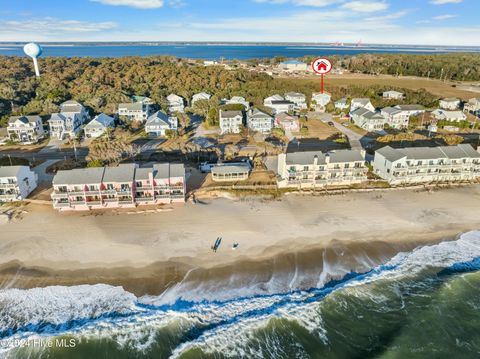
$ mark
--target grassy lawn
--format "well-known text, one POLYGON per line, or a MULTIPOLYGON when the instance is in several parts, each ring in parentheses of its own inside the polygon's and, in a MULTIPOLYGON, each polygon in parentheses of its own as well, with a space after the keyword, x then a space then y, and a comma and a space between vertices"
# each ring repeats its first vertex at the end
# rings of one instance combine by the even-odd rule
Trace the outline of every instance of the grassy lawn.
MULTIPOLYGON (((338 86, 359 86, 370 87, 374 85, 396 87, 417 90, 422 88, 440 98, 449 97, 457 97, 466 100, 475 97, 479 97, 479 93, 465 90, 458 87, 451 87, 459 85, 459 83, 445 82, 439 80, 414 77, 398 77, 387 75, 379 75, 379 76, 360 74, 353 74, 333 75, 326 75, 326 91, 329 85, 338 86)), ((302 80, 314 83, 318 83, 318 78, 308 75, 310 77, 282 79, 287 81, 289 80, 297 82, 302 80)))
POLYGON ((316 119, 311 119, 309 120, 302 120, 302 125, 308 127, 308 134, 303 137, 311 138, 326 139, 340 132, 336 128, 325 123, 320 120, 316 119))

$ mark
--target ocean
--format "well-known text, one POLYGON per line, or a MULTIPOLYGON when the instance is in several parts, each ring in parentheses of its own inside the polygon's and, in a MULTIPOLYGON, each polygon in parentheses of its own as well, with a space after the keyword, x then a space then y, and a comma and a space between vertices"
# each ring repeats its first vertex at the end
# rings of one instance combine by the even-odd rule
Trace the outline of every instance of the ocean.
MULTIPOLYGON (((352 46, 308 45, 289 44, 285 45, 272 45, 258 44, 254 45, 228 44, 188 44, 184 43, 172 44, 146 44, 142 43, 124 44, 75 44, 41 44, 44 50, 42 56, 65 57, 112 57, 135 56, 148 56, 169 55, 181 58, 206 59, 212 60, 229 59, 271 58, 277 56, 283 56, 289 58, 297 58, 310 55, 315 56, 350 55, 369 53, 390 53, 441 54, 455 52, 480 52, 480 47, 447 47, 417 46, 372 45, 352 46)), ((0 56, 25 56, 22 48, 24 44, 2 43, 0 47, 0 56)))
MULTIPOLYGON (((67 287, 59 286, 21 290, 8 287, 0 291, 0 357, 15 358, 245 358, 371 358, 382 359, 405 358, 479 358, 480 349, 480 231, 462 234, 457 239, 398 253, 383 263, 361 272, 349 271, 344 267, 329 266, 319 258, 318 272, 294 270, 273 275, 267 280, 240 281, 235 274, 227 281, 208 287, 189 282, 188 277, 160 295, 137 297, 121 288, 102 284, 67 287), (336 274, 336 279, 326 279, 325 272, 336 274)), ((370 259, 357 257, 356 261, 368 264, 370 259)))

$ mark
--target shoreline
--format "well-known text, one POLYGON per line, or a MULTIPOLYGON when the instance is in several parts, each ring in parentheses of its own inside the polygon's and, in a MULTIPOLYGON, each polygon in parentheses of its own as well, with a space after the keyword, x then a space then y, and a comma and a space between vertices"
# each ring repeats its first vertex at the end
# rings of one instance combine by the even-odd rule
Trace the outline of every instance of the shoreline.
MULTIPOLYGON (((223 281, 228 284, 232 276, 241 277, 237 284, 255 278, 260 283, 268 282, 269 278, 279 273, 308 272, 322 277, 351 270, 367 270, 386 261, 399 252, 413 249, 418 246, 453 239, 461 233, 480 228, 480 219, 477 214, 480 195, 480 184, 433 191, 422 191, 407 189, 400 191, 350 193, 332 196, 309 196, 292 194, 279 200, 245 198, 236 200, 214 199, 203 205, 188 204, 169 206, 174 210, 157 213, 141 213, 130 215, 114 211, 101 213, 56 213, 53 209, 31 204, 27 205, 21 219, 16 219, 0 226, 0 287, 30 288, 39 286, 91 284, 102 283, 121 286, 137 295, 157 295, 181 282, 203 283, 223 281), (210 247, 218 236, 224 237, 218 253, 212 253, 210 247), (238 250, 232 250, 232 243, 239 243, 238 250)), ((312 283, 307 281, 298 285, 305 286, 312 283)))

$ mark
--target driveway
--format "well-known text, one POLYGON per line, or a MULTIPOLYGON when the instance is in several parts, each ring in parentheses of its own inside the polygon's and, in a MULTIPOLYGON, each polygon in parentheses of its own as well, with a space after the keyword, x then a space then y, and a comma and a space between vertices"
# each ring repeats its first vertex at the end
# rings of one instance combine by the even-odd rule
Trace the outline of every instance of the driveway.
POLYGON ((351 148, 355 150, 362 150, 363 148, 361 141, 361 140, 363 136, 346 127, 332 119, 331 121, 335 124, 333 125, 348 138, 351 148))
POLYGON ((158 138, 156 139, 152 139, 142 145, 139 150, 141 151, 139 152, 143 154, 146 153, 151 153, 155 152, 156 148, 166 140, 163 138, 158 138))
POLYGON ((37 166, 32 169, 34 173, 36 173, 38 177, 38 184, 46 184, 51 185, 53 179, 53 175, 46 172, 47 168, 60 160, 56 159, 52 159, 54 160, 47 160, 41 164, 37 166))
POLYGON ((46 154, 55 153, 59 150, 59 148, 63 143, 64 142, 63 140, 55 139, 50 139, 47 145, 41 149, 38 153, 42 155, 42 154, 46 154))

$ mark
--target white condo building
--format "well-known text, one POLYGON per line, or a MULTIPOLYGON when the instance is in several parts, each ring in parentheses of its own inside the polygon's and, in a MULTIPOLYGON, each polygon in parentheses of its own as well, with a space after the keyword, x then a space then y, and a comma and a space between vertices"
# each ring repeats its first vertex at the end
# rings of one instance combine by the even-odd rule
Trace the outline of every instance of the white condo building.
POLYGON ((338 186, 346 186, 367 181, 367 174, 368 170, 365 164, 365 154, 363 151, 351 150, 337 150, 326 153, 319 151, 289 152, 278 155, 278 174, 277 181, 280 188, 290 187, 303 188, 307 188, 322 187, 331 185, 338 186))
POLYGON ((389 146, 384 147, 376 151, 373 164, 375 174, 388 181, 391 185, 437 182, 447 182, 477 179, 480 175, 480 153, 474 150, 472 146, 468 144, 461 144, 456 146, 424 147, 395 149, 389 146))
POLYGON ((37 186, 38 176, 27 166, 0 166, 0 202, 6 202, 19 201, 25 199, 37 186))

